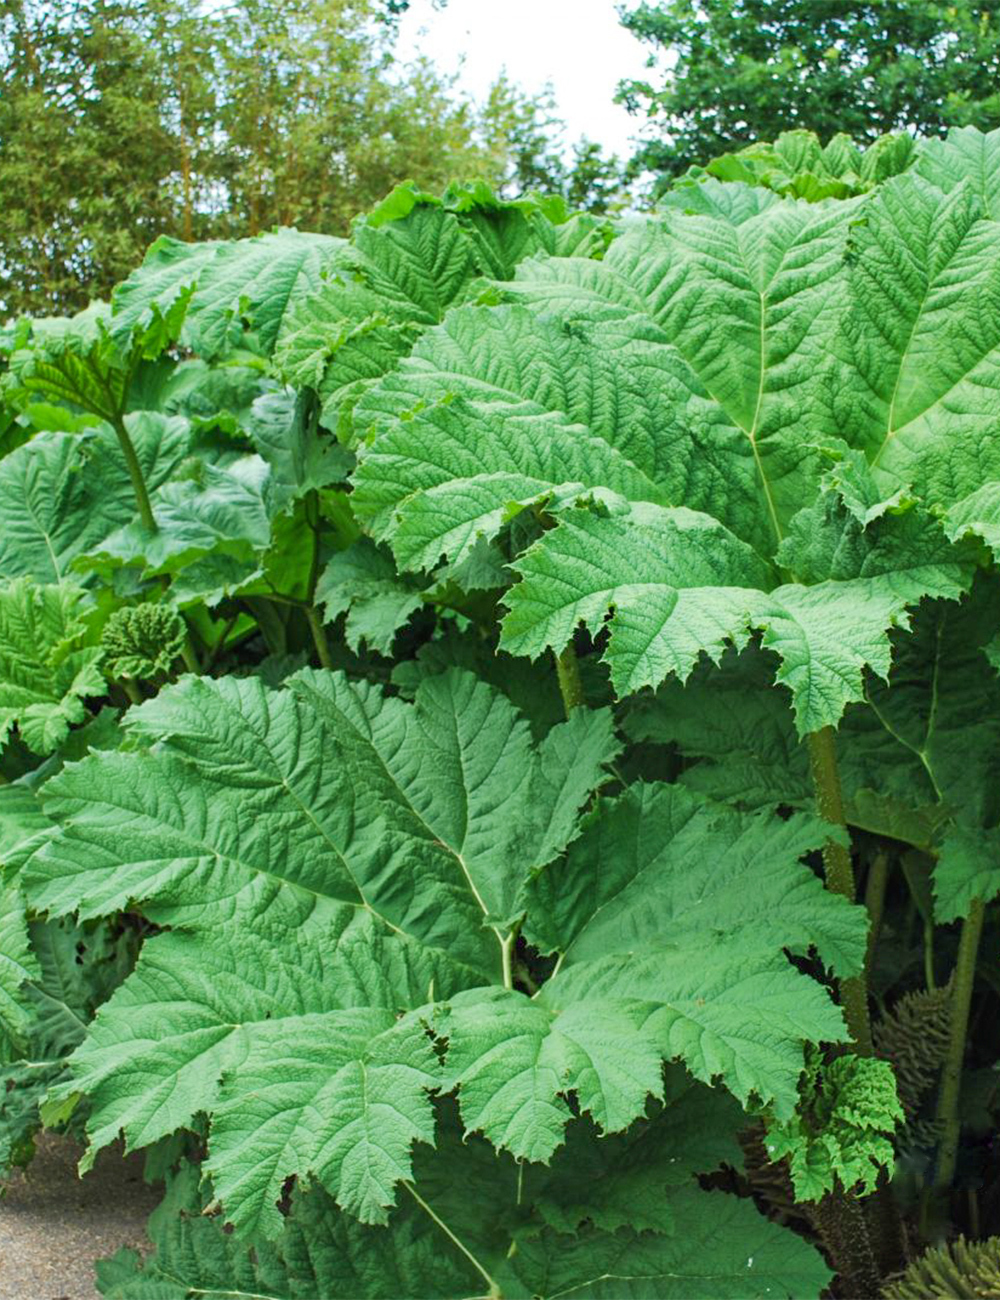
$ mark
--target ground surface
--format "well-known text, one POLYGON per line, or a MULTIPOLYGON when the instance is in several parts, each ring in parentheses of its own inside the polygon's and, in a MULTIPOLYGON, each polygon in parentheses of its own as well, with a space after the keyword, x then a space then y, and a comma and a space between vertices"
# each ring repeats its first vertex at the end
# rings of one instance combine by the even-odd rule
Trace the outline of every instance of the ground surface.
POLYGON ((98 1159, 94 1170, 80 1180, 75 1171, 81 1148, 69 1140, 52 1135, 41 1136, 38 1154, 27 1172, 14 1175, 0 1201, 0 1300, 95 1300, 93 1260, 115 1253, 122 1246, 140 1247, 145 1240, 144 1225, 159 1196, 142 1182, 142 1156, 123 1160, 117 1149, 105 1150, 98 1159))

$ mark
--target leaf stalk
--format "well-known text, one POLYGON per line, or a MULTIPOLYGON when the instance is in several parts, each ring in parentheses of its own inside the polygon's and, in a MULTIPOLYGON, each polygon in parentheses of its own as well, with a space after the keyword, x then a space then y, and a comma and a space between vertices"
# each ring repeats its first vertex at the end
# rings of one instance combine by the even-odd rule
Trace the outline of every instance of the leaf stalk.
MULTIPOLYGON (((828 726, 808 735, 807 742, 811 772, 820 815, 828 822, 847 831, 836 752, 834 728, 828 726)), ((841 1002, 855 1051, 864 1056, 874 1055, 868 1006, 866 979, 863 975, 840 981, 841 1002)), ((850 848, 832 836, 823 847, 823 861, 827 888, 855 902, 855 883, 850 848)))
POLYGON ((937 1117, 943 1127, 935 1174, 935 1187, 949 1188, 955 1172, 960 1131, 959 1100, 971 1002, 975 980, 976 963, 985 917, 985 903, 975 898, 963 923, 954 975, 949 1040, 938 1101, 937 1117))
POLYGON ((490 1289, 489 1296, 498 1300, 501 1295, 499 1285, 468 1248, 419 1194, 411 1182, 403 1179, 401 1185, 465 1257, 487 1283, 490 1289))
POLYGON ((576 708, 582 707, 586 702, 577 658, 572 639, 560 655, 555 656, 559 687, 567 719, 576 708))
POLYGON ((152 510, 150 498, 140 462, 122 415, 117 413, 111 422, 117 437, 131 481, 141 521, 146 529, 153 533, 159 530, 152 510))
POLYGON ((315 606, 309 605, 305 610, 306 617, 321 666, 325 669, 334 669, 334 663, 325 630, 319 613, 315 606))

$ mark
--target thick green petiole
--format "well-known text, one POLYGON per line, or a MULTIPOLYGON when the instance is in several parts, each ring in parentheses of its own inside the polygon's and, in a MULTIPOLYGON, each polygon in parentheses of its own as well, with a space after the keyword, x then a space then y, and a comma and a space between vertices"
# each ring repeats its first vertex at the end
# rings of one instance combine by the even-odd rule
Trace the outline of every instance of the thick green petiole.
POLYGON ((157 532, 157 526, 152 510, 150 499, 140 462, 122 416, 118 415, 112 422, 130 477, 141 521, 150 532, 157 532))
MULTIPOLYGON (((827 727, 808 735, 807 741, 812 777, 820 813, 826 821, 847 831, 836 754, 834 728, 827 727)), ((873 1055, 873 1050, 865 976, 840 981, 841 1001, 855 1051, 864 1056, 873 1055)), ((831 838, 822 849, 827 888, 855 902, 855 884, 850 848, 831 838)))
POLYGON ((567 719, 575 709, 584 705, 585 699, 578 661, 572 641, 571 640, 562 653, 556 656, 557 677, 567 719))
POLYGON ((972 902, 969 914, 963 923, 954 975, 949 1042, 938 1101, 937 1116, 942 1128, 935 1178, 937 1188, 946 1188, 951 1185, 955 1171, 960 1131, 959 1105, 962 1069, 964 1060, 971 1002, 975 979, 977 957, 985 916, 985 904, 978 898, 972 902))
POLYGON ((866 978, 870 977, 873 958, 881 925, 890 864, 889 855, 883 850, 877 853, 869 869, 865 892, 865 904, 869 917, 869 936, 866 954, 865 971, 866 978))
POLYGON ((309 605, 305 610, 306 617, 321 666, 326 669, 332 669, 334 664, 324 626, 318 610, 313 605, 309 605))

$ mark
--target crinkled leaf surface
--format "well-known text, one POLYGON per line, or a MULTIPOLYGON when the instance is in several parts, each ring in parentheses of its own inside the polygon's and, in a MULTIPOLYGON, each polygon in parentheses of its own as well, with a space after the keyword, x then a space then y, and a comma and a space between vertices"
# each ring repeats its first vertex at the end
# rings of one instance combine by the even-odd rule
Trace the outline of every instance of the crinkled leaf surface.
MULTIPOLYGON (((798 737, 787 699, 774 690, 771 657, 752 646, 739 655, 728 650, 719 665, 701 662, 685 685, 670 679, 655 693, 630 700, 624 721, 625 730, 634 740, 676 746, 687 761, 678 781, 714 799, 750 810, 786 806, 809 810, 816 806, 806 747, 798 737)), ((836 737, 847 824, 930 851, 946 814, 917 755, 887 731, 866 705, 853 705, 847 711, 836 737)))
MULTIPOLYGON (((212 916, 305 919, 314 912, 338 914, 344 907, 369 911, 391 929, 414 937, 489 976, 500 956, 496 937, 481 926, 486 908, 475 898, 475 884, 494 890, 487 834, 498 824, 494 804, 510 796, 505 780, 488 781, 495 764, 503 764, 506 747, 527 730, 510 709, 493 727, 472 736, 469 751, 454 730, 457 713, 448 696, 491 693, 460 674, 427 683, 427 696, 445 695, 443 746, 453 745, 454 771, 464 762, 486 784, 447 787, 443 805, 432 802, 440 787, 423 774, 423 734, 413 708, 339 676, 306 672, 288 690, 269 691, 257 679, 188 679, 126 715, 129 732, 153 746, 138 753, 97 755, 67 769, 46 786, 46 806, 66 822, 65 837, 47 847, 32 866, 40 906, 95 915, 141 899, 157 919, 208 924, 212 916), (468 840, 488 862, 480 876, 468 840), (411 725, 411 743, 399 742, 411 725)), ((507 867, 526 875, 531 861, 507 867)))
MULTIPOLYGON (((0 461, 0 509, 5 525, 0 535, 0 577, 29 576, 40 582, 57 583, 71 579, 71 562, 101 542, 116 529, 128 523, 136 513, 134 493, 116 437, 108 426, 78 434, 44 433, 0 461)), ((149 411, 125 417, 148 486, 152 491, 168 479, 188 454, 190 433, 187 421, 179 417, 165 417, 149 411)))
POLYGON ((884 729, 914 758, 949 821, 944 832, 940 859, 934 871, 935 914, 943 923, 966 914, 973 898, 991 899, 1000 887, 994 845, 1000 814, 997 795, 1000 758, 1000 685, 983 649, 996 633, 995 585, 985 581, 963 603, 933 602, 918 614, 912 635, 899 641, 893 673, 887 684, 873 683, 868 692, 869 704, 884 729))
POLYGON ((980 197, 985 215, 995 220, 1000 218, 1000 130, 984 133, 972 127, 950 129, 946 138, 931 137, 921 142, 914 170, 942 191, 949 193, 966 181, 980 197))
POLYGON ((149 1232, 156 1252, 145 1261, 130 1249, 98 1264, 98 1287, 107 1300, 185 1300, 193 1294, 212 1300, 232 1300, 236 1296, 252 1296, 259 1300, 316 1300, 316 1296, 382 1300, 418 1295, 429 1300, 465 1300, 475 1295, 482 1279, 434 1221, 410 1200, 394 1214, 391 1230, 367 1227, 340 1212, 333 1200, 319 1189, 305 1195, 296 1189, 280 1242, 257 1241, 252 1249, 240 1238, 224 1233, 219 1219, 204 1215, 197 1168, 187 1165, 172 1183, 167 1198, 150 1221, 149 1232))
POLYGON ((510 203, 497 199, 484 185, 448 194, 442 202, 405 184, 398 187, 373 213, 354 222, 349 256, 312 295, 300 299, 284 324, 274 360, 290 381, 314 387, 320 394, 326 426, 350 433, 350 410, 365 389, 393 368, 427 327, 439 322, 477 274, 510 277, 517 262, 542 250, 584 257, 604 249, 593 222, 584 217, 567 221, 565 212, 554 213, 529 200, 510 203))
POLYGON ((254 679, 187 678, 126 715, 133 747, 70 764, 42 789, 60 833, 34 854, 24 876, 37 906, 95 916, 136 900, 151 918, 196 932, 148 940, 138 969, 109 1002, 73 1059, 73 1087, 90 1094, 95 1148, 123 1129, 132 1145, 148 1144, 210 1111, 209 1167, 227 1213, 243 1230, 278 1230, 276 1203, 289 1173, 318 1178, 361 1219, 382 1219, 398 1179, 408 1177, 410 1146, 433 1138, 426 1089, 456 1087, 467 1126, 532 1161, 551 1159, 572 1116, 566 1093, 605 1130, 622 1130, 644 1113, 648 1096, 662 1096, 662 1060, 678 1056, 705 1080, 721 1075, 733 1092, 790 1104, 806 1039, 843 1037, 841 1018, 824 991, 789 966, 781 946, 803 951, 812 943, 836 969, 856 970, 863 946, 863 914, 825 893, 798 857, 821 844, 829 829, 811 820, 747 819, 720 809, 693 812, 718 829, 729 876, 774 872, 773 892, 735 944, 720 937, 739 922, 720 889, 710 908, 692 911, 691 859, 671 798, 697 802, 682 790, 659 788, 654 852, 667 854, 659 872, 626 858, 601 867, 635 879, 619 919, 587 899, 601 847, 619 819, 637 816, 628 796, 596 818, 580 840, 576 815, 617 750, 606 713, 581 711, 537 741, 504 694, 455 669, 423 680, 411 705, 334 674, 305 670, 276 692, 254 679), (535 1000, 499 986, 506 929, 527 907, 530 936, 566 951, 563 969, 535 1000), (546 883, 563 877, 576 909, 550 902, 546 883), (652 929, 672 913, 669 944, 652 929), (543 868, 570 844, 566 866, 543 868), (674 871, 662 840, 676 835, 674 871), (395 1013, 441 1000, 401 1022, 395 1013), (443 1074, 427 1031, 439 1036, 443 1074), (644 923, 648 940, 636 947, 633 933, 644 923))
POLYGON ((394 973, 391 959, 379 969, 380 944, 374 931, 349 937, 331 958, 323 958, 322 944, 273 929, 265 938, 235 935, 226 943, 169 934, 147 944, 136 973, 100 1012, 84 1046, 75 1054, 69 1091, 84 1089, 94 1098, 94 1115, 88 1126, 94 1151, 123 1131, 131 1146, 144 1146, 192 1122, 201 1110, 212 1114, 208 1169, 229 1216, 241 1230, 276 1234, 282 1222, 276 1206, 287 1176, 318 1177, 357 1218, 383 1222, 397 1179, 410 1177, 409 1151, 413 1140, 433 1140, 433 1118, 425 1089, 434 1084, 438 1066, 430 1040, 417 1021, 396 1022, 395 1008, 427 993, 414 984, 427 973, 408 968, 404 954, 394 973), (368 960, 359 979, 351 970, 357 959, 368 960))
POLYGON ((850 293, 830 371, 831 407, 838 432, 862 449, 888 485, 910 485, 932 502, 946 506, 980 486, 984 479, 1000 478, 992 430, 998 413, 996 374, 1000 350, 1000 264, 995 223, 986 217, 979 192, 966 180, 946 194, 918 176, 903 176, 887 183, 864 205, 864 220, 852 228, 849 259, 850 293))
POLYGON ((39 755, 51 754, 67 736, 72 725, 83 722, 88 714, 83 700, 105 693, 100 647, 83 646, 85 599, 82 590, 65 585, 39 586, 24 578, 0 584, 0 748, 14 726, 27 746, 39 755))
POLYGON ((138 519, 109 535, 91 554, 95 565, 131 564, 153 573, 179 574, 197 561, 211 556, 209 590, 216 581, 225 590, 237 587, 259 571, 259 561, 271 541, 272 520, 278 509, 268 464, 260 457, 248 454, 223 467, 195 460, 151 497, 156 531, 149 530, 138 519))
POLYGON ((330 437, 321 435, 316 427, 313 405, 306 394, 286 390, 264 395, 253 402, 247 422, 247 430, 259 455, 271 466, 274 496, 284 505, 312 490, 318 490, 343 480, 351 463, 350 454, 330 437))
POLYGON ((175 336, 205 359, 212 359, 247 341, 269 356, 293 302, 318 286, 325 272, 343 257, 344 240, 328 236, 282 229, 238 241, 189 245, 163 237, 152 246, 144 263, 116 292, 111 327, 117 338, 127 338, 137 331, 148 343, 155 341, 157 350, 175 336))
POLYGON ((105 303, 95 302, 72 318, 44 318, 20 324, 18 343, 10 358, 9 370, 4 377, 4 389, 17 406, 23 406, 38 396, 63 402, 104 419, 112 419, 126 405, 131 369, 128 357, 117 348, 108 333, 109 309, 105 303))
POLYGON ((346 612, 345 634, 349 647, 358 651, 363 643, 380 654, 390 655, 396 634, 423 604, 422 585, 411 575, 399 574, 391 552, 363 536, 348 548, 334 555, 323 570, 316 588, 316 600, 323 608, 327 621, 332 622, 346 612))
MULTIPOLYGON (((520 1180, 512 1160, 496 1158, 479 1139, 462 1141, 449 1123, 435 1152, 420 1146, 415 1157, 418 1191, 403 1196, 386 1229, 365 1227, 336 1212, 323 1192, 295 1190, 280 1239, 261 1243, 252 1251, 200 1211, 204 1201, 194 1168, 184 1168, 149 1227, 157 1252, 144 1263, 131 1251, 98 1265, 100 1291, 113 1300, 180 1300, 192 1292, 223 1300, 239 1293, 263 1300, 314 1300, 317 1295, 379 1300, 418 1295, 433 1300, 464 1300, 488 1294, 547 1300, 570 1294, 635 1297, 639 1300, 697 1295, 708 1300, 760 1300, 818 1295, 830 1276, 816 1252, 799 1238, 760 1217, 747 1202, 702 1191, 690 1182, 690 1170, 719 1157, 721 1135, 714 1149, 678 1132, 674 1166, 663 1169, 659 1200, 670 1203, 671 1229, 642 1232, 589 1226, 576 1234, 527 1222, 532 1207, 563 1221, 573 1220, 582 1186, 567 1182, 568 1170, 554 1170, 550 1178, 520 1180)), ((642 1155, 608 1150, 599 1172, 609 1188, 627 1180, 627 1166, 642 1155)), ((681 1100, 678 1111, 692 1116, 698 1110, 681 1100)), ((703 1099, 701 1114, 712 1112, 703 1099)), ((650 1193, 655 1183, 648 1168, 650 1193)))
POLYGON ((958 595, 969 574, 933 520, 899 520, 902 493, 881 494, 862 460, 845 475, 823 475, 818 438, 829 416, 831 354, 852 312, 844 256, 853 204, 769 206, 737 226, 726 220, 670 214, 618 238, 602 262, 552 258, 524 263, 505 292, 517 305, 456 310, 420 340, 411 357, 360 402, 356 415, 371 431, 355 475, 354 508, 367 529, 390 544, 404 567, 431 570, 444 555, 457 565, 527 506, 557 521, 511 568, 522 579, 509 591, 504 646, 531 657, 564 647, 580 621, 594 633, 610 622, 607 656, 616 692, 629 694, 676 672, 683 680, 703 651, 713 657, 757 627, 783 660, 777 678, 791 689, 800 733, 837 723, 846 705, 861 697, 864 669, 888 673, 890 628, 907 623, 909 609, 925 595, 958 595), (839 511, 848 521, 824 530, 825 555, 811 554, 813 523, 796 528, 795 516, 814 498, 821 517, 839 511), (789 570, 804 582, 781 582, 789 570), (852 514, 865 499, 865 518, 852 514))
POLYGON ((31 951, 23 899, 17 885, 0 886, 0 1064, 5 1064, 15 1059, 25 1042, 31 1022, 30 1011, 22 990, 25 982, 38 973, 37 961, 31 951))

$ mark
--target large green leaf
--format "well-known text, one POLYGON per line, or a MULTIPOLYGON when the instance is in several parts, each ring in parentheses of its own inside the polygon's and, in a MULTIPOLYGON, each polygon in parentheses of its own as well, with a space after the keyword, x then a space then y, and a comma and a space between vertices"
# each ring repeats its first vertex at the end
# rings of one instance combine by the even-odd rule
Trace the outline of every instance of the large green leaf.
POLYGON ((714 658, 757 627, 782 660, 777 678, 791 689, 800 733, 838 723, 846 705, 860 698, 866 667, 884 677, 889 668, 889 629, 907 624, 910 609, 926 595, 957 596, 969 580, 969 556, 952 552, 940 527, 898 491, 886 497, 857 452, 818 444, 828 408, 830 358, 847 299, 843 252, 853 204, 768 208, 742 224, 683 216, 645 225, 615 242, 602 262, 553 258, 525 263, 503 292, 521 305, 457 310, 423 336, 412 356, 360 403, 357 418, 372 429, 354 478, 353 509, 376 538, 388 541, 403 567, 431 570, 444 555, 458 565, 528 507, 548 529, 514 564, 503 645, 533 658, 548 648, 561 652, 579 622, 595 634, 609 622, 608 663, 619 695, 657 685, 671 671, 684 678, 702 652, 714 658))
POLYGON ((567 1094, 605 1130, 622 1130, 645 1113, 648 1096, 663 1097, 662 1060, 679 1056, 703 1079, 721 1076, 738 1097, 758 1096, 784 1114, 794 1100, 804 1040, 843 1038, 842 1019, 824 989, 789 966, 781 948, 804 952, 811 944, 840 973, 858 969, 863 954, 864 914, 828 894, 798 858, 824 843, 830 828, 812 819, 751 818, 703 806, 682 790, 656 788, 645 811, 632 794, 596 812, 580 840, 578 816, 617 750, 607 713, 582 710, 537 741, 505 695, 457 669, 423 678, 412 705, 335 674, 305 670, 276 692, 254 680, 187 678, 126 715, 131 746, 71 764, 44 785, 45 807, 60 829, 33 854, 22 876, 36 907, 89 916, 137 903, 154 921, 185 929, 148 941, 137 971, 108 1003, 74 1057, 67 1091, 85 1091, 92 1098, 91 1139, 96 1150, 123 1129, 131 1145, 146 1145, 210 1112, 209 1167, 227 1214, 244 1230, 278 1231, 276 1204, 287 1176, 316 1177, 363 1220, 383 1219, 397 1180, 410 1177, 410 1143, 433 1140, 426 1089, 457 1089, 466 1124, 529 1161, 550 1160, 572 1116, 567 1094), (733 898, 752 877, 762 905, 743 929, 726 892, 701 889, 710 905, 693 909, 694 871, 713 862, 692 848, 696 827, 717 835, 733 898), (513 943, 525 912, 527 937, 562 954, 561 970, 534 999, 513 988, 513 943), (630 822, 650 825, 655 863, 628 858, 639 837, 630 822), (619 912, 587 904, 620 873, 619 912))
POLYGON ((985 218, 980 193, 967 181, 945 194, 917 176, 904 176, 887 183, 865 204, 864 219, 851 230, 849 305, 843 319, 835 358, 829 368, 831 407, 837 430, 863 450, 891 488, 912 485, 932 501, 946 506, 1000 474, 996 440, 992 435, 1000 407, 995 379, 1000 351, 1000 254, 995 223, 985 218))
POLYGON ((489 1295, 554 1300, 563 1295, 628 1296, 642 1300, 697 1295, 705 1300, 813 1300, 831 1277, 817 1253, 800 1238, 760 1217, 749 1202, 699 1190, 690 1176, 734 1151, 731 1120, 708 1093, 674 1082, 670 1108, 629 1146, 608 1144, 600 1155, 582 1141, 574 1156, 595 1159, 588 1182, 573 1178, 569 1164, 537 1178, 521 1176, 510 1159, 497 1159, 479 1139, 461 1140, 449 1122, 435 1152, 424 1146, 416 1152, 417 1189, 404 1196, 385 1229, 364 1227, 339 1214, 321 1190, 294 1191, 281 1238, 249 1249, 203 1212, 197 1169, 185 1166, 149 1224, 156 1252, 144 1262, 130 1250, 98 1265, 99 1289, 111 1300, 184 1300, 195 1295, 225 1300, 238 1295, 268 1300, 396 1300, 402 1296, 462 1300, 489 1295), (632 1197, 656 1207, 647 1232, 576 1222, 578 1215, 615 1221, 615 1199, 632 1197), (689 1126, 698 1117, 712 1124, 713 1138, 689 1126))
POLYGON ((137 333, 148 351, 155 352, 177 337, 207 360, 247 344, 269 356, 295 299, 317 288, 324 274, 344 256, 345 241, 333 237, 282 229, 245 240, 189 245, 163 237, 152 246, 143 265, 115 292, 110 329, 122 343, 137 333))
POLYGON ((538 875, 529 907, 529 935, 545 950, 561 953, 560 973, 544 987, 538 1001, 554 1010, 626 1003, 667 1056, 679 1055, 699 1078, 720 1074, 737 1096, 771 1096, 786 1113, 793 1106, 802 1053, 795 1042, 807 1020, 823 1037, 840 1037, 839 1016, 815 986, 803 981, 780 955, 782 947, 804 953, 813 944, 822 958, 843 975, 861 968, 866 924, 863 914, 831 897, 799 858, 822 842, 829 829, 816 819, 742 815, 702 801, 680 787, 638 786, 611 804, 603 804, 564 861, 538 875))
POLYGON ((85 644, 85 594, 79 589, 64 585, 39 586, 24 578, 0 584, 0 749, 14 726, 26 745, 40 756, 52 753, 65 739, 72 725, 83 722, 87 716, 84 700, 105 693, 101 648, 85 644))
POLYGON ((127 353, 119 351, 108 332, 109 310, 105 303, 96 302, 72 318, 45 318, 21 322, 18 330, 17 345, 10 358, 9 369, 3 380, 4 392, 17 404, 23 406, 38 396, 63 403, 107 420, 113 420, 125 409, 132 371, 127 353))
MULTIPOLYGON (((116 436, 108 426, 78 434, 44 433, 0 461, 0 513, 5 521, 0 537, 0 577, 30 576, 39 582, 60 583, 70 578, 72 563, 134 517, 136 510, 134 493, 116 436)), ((190 432, 186 419, 143 412, 125 417, 148 487, 153 490, 166 481, 188 453, 190 432)))
POLYGON ((98 1263, 98 1289, 109 1300, 187 1300, 195 1295, 210 1300, 232 1300, 239 1295, 262 1300, 385 1300, 418 1295, 427 1300, 469 1300, 482 1279, 441 1228, 411 1200, 394 1215, 392 1229, 364 1227, 338 1211, 332 1199, 319 1190, 304 1195, 296 1190, 280 1242, 274 1245, 260 1239, 251 1250, 241 1239, 225 1233, 219 1219, 204 1215, 197 1168, 188 1165, 172 1182, 167 1198, 151 1218, 149 1232, 156 1251, 144 1261, 134 1250, 123 1250, 113 1259, 98 1263))
POLYGON ((155 529, 148 529, 138 518, 112 533, 91 551, 85 566, 108 570, 119 565, 133 565, 145 574, 183 575, 187 591, 197 590, 215 599, 260 576, 263 556, 271 541, 273 520, 280 508, 268 464, 259 456, 249 454, 222 466, 191 459, 179 473, 151 496, 155 529), (193 566, 207 559, 207 563, 191 572, 193 566))
POLYGON ((984 214, 995 220, 1000 218, 1000 131, 983 133, 973 127, 952 128, 945 139, 931 137, 921 142, 914 171, 948 194, 967 181, 982 200, 984 214))
MULTIPOLYGON (((751 628, 762 629, 762 643, 781 659, 776 679, 790 689, 800 735, 838 722, 847 704, 862 697, 865 667, 886 678, 890 665, 889 629, 909 625, 908 609, 926 595, 958 596, 968 579, 969 566, 960 564, 935 524, 914 536, 897 536, 894 518, 884 538, 855 536, 853 548, 839 534, 834 557, 812 555, 790 535, 780 557, 798 561, 813 584, 785 583, 769 591, 769 573, 756 554, 706 515, 639 505, 629 512, 604 517, 584 510, 564 512, 555 527, 510 567, 522 577, 506 599, 511 611, 503 622, 503 647, 535 658, 547 647, 560 651, 581 621, 595 635, 608 620, 611 630, 605 656, 616 692, 623 696, 660 683, 671 672, 684 681, 703 652, 717 661, 727 643, 742 644, 751 628)), ((816 542, 815 520, 808 519, 809 544, 816 542)))
POLYGON ((145 1146, 192 1122, 201 1110, 211 1113, 210 1162, 214 1185, 232 1221, 243 1230, 276 1234, 281 1222, 276 1206, 288 1175, 317 1176, 355 1216, 370 1222, 384 1221, 397 1179, 410 1177, 409 1151, 413 1140, 432 1141, 434 1129, 427 1089, 435 1083, 437 1064, 431 1043, 418 1021, 396 1022, 396 1007, 427 996, 426 972, 408 968, 403 956, 394 981, 391 960, 380 969, 378 932, 362 927, 357 942, 343 941, 327 959, 320 943, 273 929, 263 937, 234 934, 226 945, 185 936, 163 936, 146 944, 137 972, 99 1013, 85 1043, 73 1057, 73 1077, 63 1091, 85 1090, 92 1099, 93 1117, 87 1126, 94 1152, 123 1130, 130 1146, 145 1146), (352 975, 352 961, 367 962, 360 978, 352 975))
MULTIPOLYGON (((770 656, 751 646, 740 656, 729 650, 718 665, 702 662, 685 684, 670 679, 653 695, 642 695, 630 701, 624 720, 625 731, 635 740, 675 746, 686 761, 678 781, 717 800, 748 809, 791 807, 811 811, 816 805, 806 746, 798 737, 788 700, 773 689, 774 668, 770 656)), ((837 736, 838 764, 849 825, 930 851, 947 816, 918 757, 885 729, 867 706, 854 704, 846 712, 837 736)))
POLYGON ((439 322, 477 274, 510 277, 517 262, 541 250, 585 257, 604 248, 594 222, 584 217, 568 221, 565 214, 529 201, 503 202, 482 185, 450 192, 442 202, 406 184, 397 188, 372 214, 355 221, 349 255, 313 294, 298 301, 283 327, 274 357, 287 379, 320 391, 325 424, 349 432, 351 408, 361 393, 407 355, 424 329, 439 322))
POLYGON ((335 554, 322 571, 316 589, 316 602, 323 607, 326 619, 331 622, 346 613, 345 638, 352 649, 359 650, 363 641, 370 649, 385 655, 391 654, 396 634, 423 604, 422 582, 411 575, 398 573, 392 554, 363 536, 345 550, 335 554))
POLYGON ((527 727, 503 696, 461 672, 427 680, 412 707, 338 675, 306 673, 283 692, 269 692, 257 679, 189 679, 126 716, 130 734, 148 742, 167 741, 139 754, 101 754, 69 767, 45 787, 46 805, 66 823, 64 834, 33 861, 32 876, 39 907, 97 915, 141 899, 157 919, 208 925, 214 915, 302 919, 358 909, 487 976, 499 969, 500 935, 482 927, 486 916, 506 918, 529 871, 551 859, 570 836, 574 812, 601 778, 601 764, 615 752, 606 714, 586 715, 563 725, 575 742, 560 748, 558 733, 534 756, 527 727), (578 747, 588 756, 574 768, 578 747), (426 764, 429 745, 437 765, 426 764))
POLYGON ((989 901, 1000 891, 1000 870, 996 865, 996 846, 1000 816, 1000 682, 984 651, 997 630, 996 585, 983 581, 961 605, 935 601, 920 612, 911 635, 898 643, 893 672, 887 684, 873 683, 868 691, 869 705, 886 731, 912 756, 947 819, 940 831, 943 841, 934 874, 935 914, 942 923, 966 914, 974 897, 989 901))
MULTIPOLYGON (((16 1058, 25 1044, 31 1023, 29 1007, 23 992, 24 983, 38 973, 37 960, 30 949, 23 897, 15 884, 0 888, 0 1066, 16 1058)), ((0 1170, 4 1163, 0 1158, 0 1170)))

